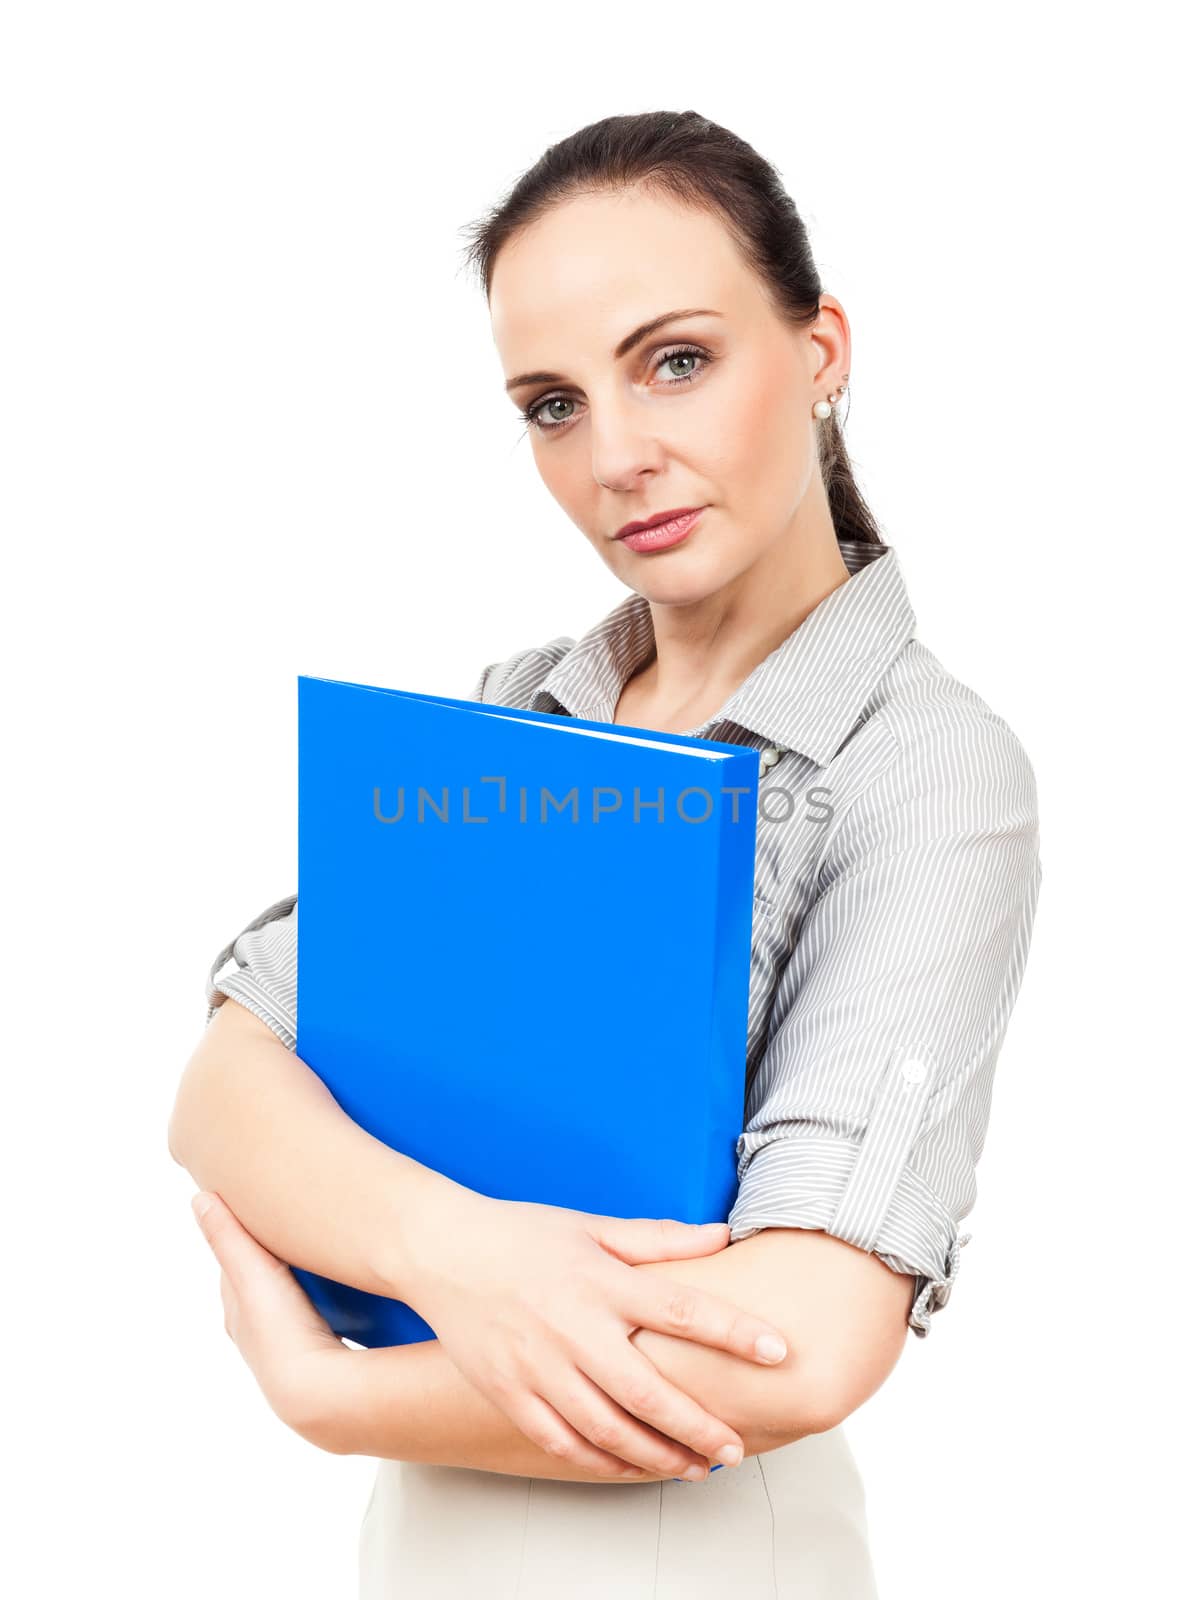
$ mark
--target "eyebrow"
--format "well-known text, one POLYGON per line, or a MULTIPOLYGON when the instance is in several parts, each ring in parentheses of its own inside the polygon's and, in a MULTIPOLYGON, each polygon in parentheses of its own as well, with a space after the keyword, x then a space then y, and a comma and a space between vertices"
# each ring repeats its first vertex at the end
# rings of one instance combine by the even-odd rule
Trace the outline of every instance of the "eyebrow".
MULTIPOLYGON (((644 339, 667 323, 697 316, 723 316, 719 311, 702 308, 669 311, 636 327, 619 342, 613 352, 613 360, 620 360, 644 339)), ((527 385, 545 383, 559 383, 569 381, 560 374, 546 371, 539 371, 522 374, 507 381, 505 385, 506 393, 527 385)))

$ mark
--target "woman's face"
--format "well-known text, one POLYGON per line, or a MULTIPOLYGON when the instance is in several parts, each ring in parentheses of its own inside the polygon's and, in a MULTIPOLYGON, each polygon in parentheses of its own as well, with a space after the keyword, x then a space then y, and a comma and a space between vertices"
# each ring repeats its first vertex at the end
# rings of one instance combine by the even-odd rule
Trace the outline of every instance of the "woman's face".
POLYGON ((827 517, 811 404, 834 389, 848 369, 849 334, 840 305, 825 295, 817 322, 801 330, 783 323, 721 222, 709 213, 634 190, 565 201, 503 247, 494 269, 490 300, 493 330, 511 400, 529 413, 534 460, 548 489, 618 578, 652 602, 684 604, 720 590, 802 526, 823 526, 827 517), (693 506, 705 508, 685 538, 671 546, 641 552, 616 537, 623 525, 693 506), (681 310, 657 328, 631 337, 645 324, 681 310))

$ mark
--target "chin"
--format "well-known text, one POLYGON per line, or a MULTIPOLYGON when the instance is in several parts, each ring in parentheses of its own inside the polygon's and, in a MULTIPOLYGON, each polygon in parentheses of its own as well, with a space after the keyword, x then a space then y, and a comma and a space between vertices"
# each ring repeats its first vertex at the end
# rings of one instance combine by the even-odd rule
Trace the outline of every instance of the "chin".
POLYGON ((686 572, 681 570, 674 574, 648 573, 637 585, 638 590, 650 602, 665 605, 691 605, 705 600, 729 583, 729 578, 704 571, 686 572))

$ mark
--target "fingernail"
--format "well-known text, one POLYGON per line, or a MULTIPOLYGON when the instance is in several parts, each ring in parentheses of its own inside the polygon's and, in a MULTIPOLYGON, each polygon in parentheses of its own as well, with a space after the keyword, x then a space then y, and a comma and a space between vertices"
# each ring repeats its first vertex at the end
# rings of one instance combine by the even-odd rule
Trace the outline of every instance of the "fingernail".
POLYGON ((769 1362, 776 1362, 782 1360, 788 1351, 784 1342, 776 1336, 764 1335, 759 1338, 756 1343, 756 1350, 760 1358, 769 1362))
POLYGON ((733 1445, 727 1445, 718 1452, 718 1458, 721 1463, 733 1466, 737 1465, 742 1459, 742 1451, 733 1445))
POLYGON ((192 1197, 191 1204, 194 1214, 198 1221, 209 1210, 213 1202, 213 1196, 207 1192, 199 1191, 192 1197))

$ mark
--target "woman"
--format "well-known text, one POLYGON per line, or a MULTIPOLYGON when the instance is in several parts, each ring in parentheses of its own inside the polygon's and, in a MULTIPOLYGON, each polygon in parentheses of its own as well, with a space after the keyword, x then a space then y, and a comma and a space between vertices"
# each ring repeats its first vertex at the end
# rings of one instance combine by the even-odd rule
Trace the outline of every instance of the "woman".
POLYGON ((731 133, 690 112, 607 118, 550 148, 472 239, 508 392, 530 428, 536 464, 550 492, 632 594, 578 641, 561 636, 483 669, 474 691, 479 700, 747 744, 761 751, 745 1122, 727 1238, 549 1209, 499 1206, 421 1169, 365 1179, 372 1153, 305 1079, 306 1115, 326 1119, 304 1144, 295 1050, 295 895, 272 905, 218 955, 209 978, 209 1027, 179 1093, 171 1147, 205 1188, 220 1190, 201 1223, 220 1260, 227 1325, 279 1415, 319 1445, 381 1458, 360 1541, 361 1595, 604 1595, 874 1596, 862 1488, 840 1423, 887 1378, 909 1330, 924 1338, 957 1273, 998 1051, 1023 972, 1041 875, 1034 775, 1014 732, 921 644, 894 550, 883 542, 853 479, 836 413, 850 377, 850 335, 843 307, 821 288, 804 227, 771 166, 731 133), (390 1351, 350 1351, 329 1332, 279 1258, 370 1287, 399 1286, 438 1331, 438 1340, 390 1351), (300 1165, 283 1178, 253 1155, 286 1118, 300 1165), (306 1197, 339 1170, 340 1217, 306 1197), (667 1279, 687 1292, 682 1323, 653 1296, 667 1279), (765 1366, 752 1341, 778 1329, 787 1359, 765 1366), (746 1456, 723 1475, 703 1474, 723 1444, 746 1456), (403 1211, 379 1201, 385 1181, 409 1186, 403 1211), (404 1235, 391 1253, 370 1243, 393 1228, 404 1235), (413 1226, 418 1194, 437 1231, 413 1226))

